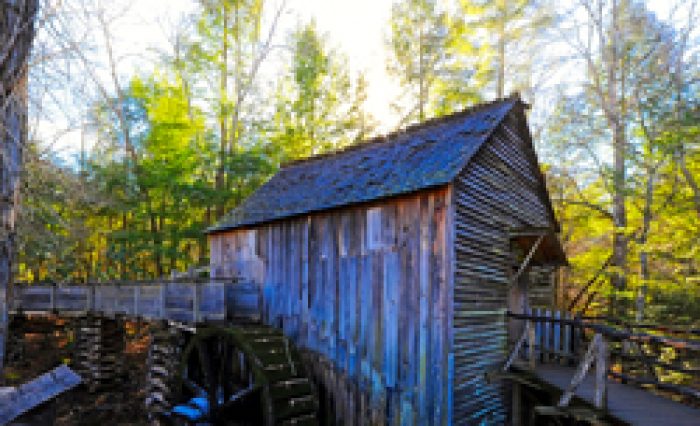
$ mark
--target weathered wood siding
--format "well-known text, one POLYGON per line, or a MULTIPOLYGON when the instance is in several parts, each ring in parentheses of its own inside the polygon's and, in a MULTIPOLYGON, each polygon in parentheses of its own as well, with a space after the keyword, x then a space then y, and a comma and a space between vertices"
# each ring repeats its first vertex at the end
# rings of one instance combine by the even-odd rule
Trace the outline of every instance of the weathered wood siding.
POLYGON ((543 199, 535 155, 529 142, 523 138, 524 125, 521 114, 515 108, 454 182, 455 231, 454 349, 455 355, 454 412, 455 424, 471 424, 483 422, 490 424, 502 424, 506 421, 507 405, 500 385, 485 383, 484 374, 486 369, 503 361, 506 347, 506 328, 504 322, 504 313, 507 307, 507 286, 512 272, 509 235, 508 230, 529 226, 542 227, 551 225, 550 215, 543 199))
POLYGON ((266 322, 280 326, 301 346, 323 356, 335 371, 325 373, 325 381, 334 393, 338 418, 358 423, 445 424, 451 421, 451 330, 452 284, 450 237, 451 187, 442 187, 408 196, 381 201, 372 204, 312 214, 255 227, 210 235, 212 269, 214 276, 239 276, 259 284, 263 290, 263 309, 266 322))

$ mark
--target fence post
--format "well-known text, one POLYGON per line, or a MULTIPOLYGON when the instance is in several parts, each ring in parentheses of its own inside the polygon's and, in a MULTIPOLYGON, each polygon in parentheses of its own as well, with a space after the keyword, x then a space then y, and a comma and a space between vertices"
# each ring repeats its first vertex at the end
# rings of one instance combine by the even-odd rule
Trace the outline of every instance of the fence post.
POLYGON ((585 350, 585 345, 582 345, 583 339, 583 330, 581 322, 581 316, 577 313, 574 317, 574 324, 572 328, 572 355, 578 358, 581 358, 586 349, 585 350))
POLYGON ((528 355, 530 369, 534 370, 536 365, 536 351, 535 347, 536 343, 536 337, 535 328, 532 320, 527 320, 526 324, 528 336, 528 341, 529 351, 528 355))
POLYGON ((553 324, 553 351, 554 355, 553 359, 561 360, 562 351, 561 344, 561 333, 562 327, 560 321, 562 316, 561 315, 561 311, 557 310, 553 312, 555 321, 553 324))
POLYGON ((201 321, 200 316, 200 288, 201 286, 197 284, 197 282, 193 280, 193 286, 192 284, 193 292, 193 322, 196 324, 201 321))
POLYGON ((546 363, 552 358, 552 327, 553 323, 549 320, 552 318, 552 311, 548 310, 542 310, 543 314, 546 319, 543 323, 543 351, 542 361, 546 363))
POLYGON ((602 334, 597 334, 596 362, 594 403, 597 408, 604 409, 607 407, 607 385, 608 353, 607 342, 602 334))
MULTIPOLYGON (((572 353, 571 349, 572 341, 572 333, 573 327, 568 323, 563 326, 563 352, 564 356, 563 361, 566 364, 570 363, 572 353)), ((565 311, 564 319, 569 320, 571 319, 571 314, 565 311)))
POLYGON ((57 313, 56 298, 57 288, 57 284, 53 282, 51 287, 50 294, 50 309, 52 313, 57 313))

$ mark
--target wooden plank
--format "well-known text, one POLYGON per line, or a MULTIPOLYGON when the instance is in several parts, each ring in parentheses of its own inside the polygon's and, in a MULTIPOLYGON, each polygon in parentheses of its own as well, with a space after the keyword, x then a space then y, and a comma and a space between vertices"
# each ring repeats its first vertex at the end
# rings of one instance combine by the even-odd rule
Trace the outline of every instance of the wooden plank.
MULTIPOLYGON (((542 324, 543 330, 542 356, 544 362, 548 362, 551 357, 552 350, 551 343, 552 324, 550 321, 546 321, 542 324)), ((551 312, 548 310, 543 310, 543 315, 548 318, 551 317, 551 312)))
POLYGON ((398 311, 398 289, 399 267, 398 257, 395 251, 385 252, 383 266, 383 317, 385 337, 383 342, 384 350, 384 364, 385 386, 394 388, 397 384, 398 362, 398 328, 399 324, 398 311))
MULTIPOLYGON (((562 354, 561 341, 561 325, 558 321, 553 324, 553 353, 558 356, 562 354)), ((557 310, 554 312, 554 316, 555 320, 561 319, 561 312, 557 310)))
POLYGON ((55 308, 60 311, 89 311, 90 288, 86 286, 57 286, 55 294, 56 299, 55 302, 55 308))
POLYGON ((195 297, 195 286, 184 283, 180 283, 170 282, 165 285, 164 306, 164 310, 165 318, 174 321, 188 323, 193 323, 195 320, 194 316, 195 312, 194 306, 196 302, 195 297))
POLYGON ((310 222, 308 218, 302 218, 301 223, 300 248, 299 259, 301 263, 300 268, 301 303, 300 310, 300 318, 299 345, 303 347, 308 347, 309 337, 310 306, 309 293, 309 287, 310 283, 309 274, 310 269, 309 264, 310 260, 309 249, 309 224, 310 222))
POLYGON ((17 311, 21 310, 26 312, 31 311, 51 311, 52 307, 52 287, 46 286, 39 286, 25 287, 15 286, 13 290, 14 292, 14 306, 17 311))
POLYGON ((161 297, 162 285, 151 285, 147 286, 139 286, 138 289, 139 293, 138 302, 138 308, 137 308, 139 316, 150 319, 162 318, 161 312, 163 307, 161 297))
POLYGON ((7 424, 21 415, 27 412, 41 404, 79 385, 82 381, 79 375, 65 365, 61 365, 21 386, 0 392, 0 424, 7 424))
POLYGON ((385 378, 383 374, 384 368, 384 339, 382 315, 384 302, 383 297, 383 252, 376 250, 371 252, 372 266, 372 272, 371 285, 373 289, 372 294, 372 305, 371 316, 370 337, 371 365, 372 365, 370 382, 372 386, 371 397, 371 403, 374 409, 378 408, 382 409, 385 403, 384 398, 385 382, 385 378))
POLYGON ((226 319, 226 309, 225 284, 220 282, 214 282, 210 283, 205 283, 197 285, 199 292, 197 307, 198 307, 198 314, 197 316, 199 321, 222 321, 226 319))
POLYGON ((361 371, 360 389, 364 391, 369 389, 371 381, 372 361, 371 339, 372 333, 372 318, 373 304, 369 302, 373 301, 372 270, 372 259, 371 255, 364 254, 360 259, 361 265, 359 283, 363 303, 360 304, 360 325, 358 341, 358 350, 360 358, 361 371))
MULTIPOLYGON (((569 324, 565 324, 563 327, 563 337, 562 341, 563 349, 563 355, 566 357, 573 355, 571 348, 572 344, 572 326, 569 324)), ((571 320, 572 318, 571 314, 567 311, 564 316, 564 320, 565 319, 571 320)))
POLYGON ((357 347, 358 333, 359 311, 358 300, 362 297, 358 293, 358 263, 356 255, 346 258, 347 278, 347 291, 346 295, 347 299, 346 310, 345 314, 347 323, 347 331, 348 359, 347 372, 351 379, 356 379, 359 370, 358 361, 359 356, 357 347))

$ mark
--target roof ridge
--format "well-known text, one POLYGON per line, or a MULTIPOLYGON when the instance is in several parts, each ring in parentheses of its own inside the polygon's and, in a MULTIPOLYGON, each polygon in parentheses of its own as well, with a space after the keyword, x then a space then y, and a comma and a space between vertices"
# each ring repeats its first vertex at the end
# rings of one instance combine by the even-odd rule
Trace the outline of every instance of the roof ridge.
POLYGON ((509 101, 522 101, 519 92, 514 92, 508 96, 496 99, 486 102, 481 102, 452 113, 440 116, 433 117, 421 122, 411 124, 405 127, 352 144, 339 149, 302 158, 294 160, 281 164, 280 169, 288 168, 307 163, 366 148, 366 146, 397 141, 399 137, 410 132, 423 130, 449 121, 455 119, 473 114, 479 111, 495 105, 509 101))

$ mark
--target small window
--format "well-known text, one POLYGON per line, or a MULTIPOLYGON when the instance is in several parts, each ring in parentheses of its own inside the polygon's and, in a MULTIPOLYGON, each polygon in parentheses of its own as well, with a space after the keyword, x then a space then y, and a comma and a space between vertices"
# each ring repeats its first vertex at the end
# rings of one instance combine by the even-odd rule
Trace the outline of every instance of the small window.
POLYGON ((382 245, 381 233, 382 225, 381 207, 374 207, 367 210, 367 245, 368 249, 379 249, 382 245))

